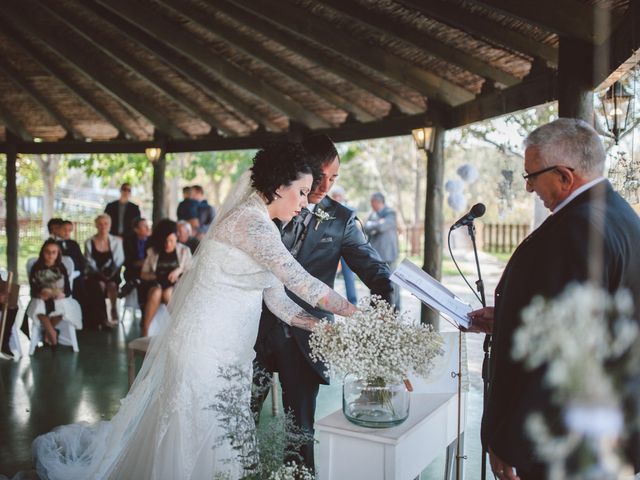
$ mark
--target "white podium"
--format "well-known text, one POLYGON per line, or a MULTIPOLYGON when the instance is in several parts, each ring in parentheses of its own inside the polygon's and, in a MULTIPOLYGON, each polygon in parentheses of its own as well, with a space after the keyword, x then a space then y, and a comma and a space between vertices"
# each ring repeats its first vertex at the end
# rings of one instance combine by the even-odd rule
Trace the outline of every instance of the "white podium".
MULTIPOLYGON (((457 380, 451 377, 451 371, 457 371, 457 334, 445 334, 445 354, 428 380, 412 379, 415 389, 411 396, 409 419, 394 428, 380 429, 361 427, 349 422, 339 410, 315 422, 316 435, 319 441, 319 457, 316 464, 320 480, 414 480, 437 457, 443 453, 447 453, 445 477, 449 477, 454 470, 455 449, 457 432, 457 380)), ((466 391, 463 390, 461 410, 461 433, 466 429, 466 391)), ((463 379, 466 374, 466 354, 463 361, 463 379)))

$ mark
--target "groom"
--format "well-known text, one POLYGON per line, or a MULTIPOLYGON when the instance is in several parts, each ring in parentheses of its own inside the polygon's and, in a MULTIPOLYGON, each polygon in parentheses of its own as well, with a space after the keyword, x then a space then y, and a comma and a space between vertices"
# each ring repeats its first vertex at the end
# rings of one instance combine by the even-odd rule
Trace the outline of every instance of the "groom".
MULTIPOLYGON (((297 217, 282 228, 283 243, 309 273, 333 288, 341 256, 371 291, 390 302, 393 289, 389 278, 391 271, 367 241, 352 210, 331 199, 327 194, 338 177, 340 161, 336 148, 326 135, 315 135, 302 142, 310 163, 322 172, 308 198, 309 206, 297 217)), ((319 385, 329 383, 324 364, 314 362, 310 359, 309 332, 286 325, 264 306, 255 349, 257 353, 255 371, 279 372, 284 409, 292 413, 296 425, 313 437, 314 416, 319 385)), ((298 451, 308 469, 314 470, 313 441, 309 441, 298 451)), ((333 319, 331 314, 310 306, 288 291, 292 299, 316 317, 333 319)), ((263 396, 254 400, 254 413, 258 415, 267 392, 263 396)))

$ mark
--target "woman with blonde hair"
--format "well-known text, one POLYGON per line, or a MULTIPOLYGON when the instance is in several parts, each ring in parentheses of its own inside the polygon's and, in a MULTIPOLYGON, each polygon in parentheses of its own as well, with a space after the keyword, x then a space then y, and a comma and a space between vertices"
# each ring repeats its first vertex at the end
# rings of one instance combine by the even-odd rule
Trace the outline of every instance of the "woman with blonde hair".
POLYGON ((104 299, 109 298, 112 320, 118 321, 118 314, 116 305, 118 288, 120 281, 120 271, 124 261, 124 252, 121 238, 110 234, 111 218, 108 214, 102 213, 95 218, 95 224, 97 231, 95 235, 86 240, 85 245, 87 288, 87 301, 91 313, 98 312, 98 318, 91 323, 99 328, 103 326, 110 328, 114 325, 109 322, 104 299))

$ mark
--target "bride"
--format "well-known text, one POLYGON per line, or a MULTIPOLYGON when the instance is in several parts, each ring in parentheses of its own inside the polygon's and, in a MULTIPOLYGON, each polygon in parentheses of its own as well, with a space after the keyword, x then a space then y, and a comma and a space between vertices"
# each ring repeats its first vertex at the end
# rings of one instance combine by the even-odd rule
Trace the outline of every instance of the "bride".
MULTIPOLYGON (((163 334, 153 339, 140 373, 117 413, 110 421, 91 426, 83 424, 61 426, 35 440, 33 446, 37 472, 44 479, 210 479, 217 475, 234 479, 243 477, 242 466, 228 440, 220 442, 226 431, 211 407, 217 394, 230 385, 217 374, 226 368, 241 366, 250 380, 255 341, 263 302, 287 324, 311 331, 318 321, 290 300, 284 291, 285 286, 308 303, 342 316, 352 314, 356 308, 323 283, 308 274, 289 253, 282 243, 278 229, 272 220, 289 221, 307 205, 307 196, 312 186, 312 169, 305 161, 305 153, 298 144, 284 142, 257 152, 250 175, 245 175, 223 207, 195 257, 192 266, 179 282, 169 307, 172 320, 163 334)), ((244 397, 236 399, 248 413, 250 407, 250 384, 248 379, 244 397)))

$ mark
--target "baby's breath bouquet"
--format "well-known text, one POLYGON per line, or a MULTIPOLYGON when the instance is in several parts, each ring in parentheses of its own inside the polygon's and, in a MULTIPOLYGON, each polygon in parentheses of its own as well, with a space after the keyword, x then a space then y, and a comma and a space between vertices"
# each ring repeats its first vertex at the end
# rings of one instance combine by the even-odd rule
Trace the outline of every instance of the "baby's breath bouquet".
POLYGON ((625 477, 625 466, 619 451, 619 443, 633 430, 638 428, 638 411, 629 411, 628 398, 637 398, 640 358, 637 323, 633 318, 633 300, 628 291, 620 291, 612 296, 604 290, 589 284, 572 284, 559 296, 549 301, 537 296, 522 314, 523 325, 515 332, 512 354, 514 359, 523 361, 526 367, 533 370, 545 366, 544 382, 551 389, 554 403, 559 409, 566 428, 565 434, 557 435, 549 425, 558 425, 554 418, 548 419, 550 412, 539 412, 528 419, 526 427, 537 448, 538 454, 549 466, 549 479, 609 479, 625 477))
POLYGON ((403 422, 408 414, 409 400, 403 381, 410 372, 425 376, 429 373, 433 366, 435 358, 443 353, 443 342, 441 336, 428 325, 416 324, 408 319, 405 314, 398 313, 384 300, 376 296, 360 300, 358 311, 350 317, 337 320, 333 323, 323 321, 310 337, 311 359, 326 364, 330 376, 348 375, 345 380, 343 409, 348 419, 362 425, 377 427, 394 425, 403 422), (361 420, 354 421, 354 416, 361 420))

